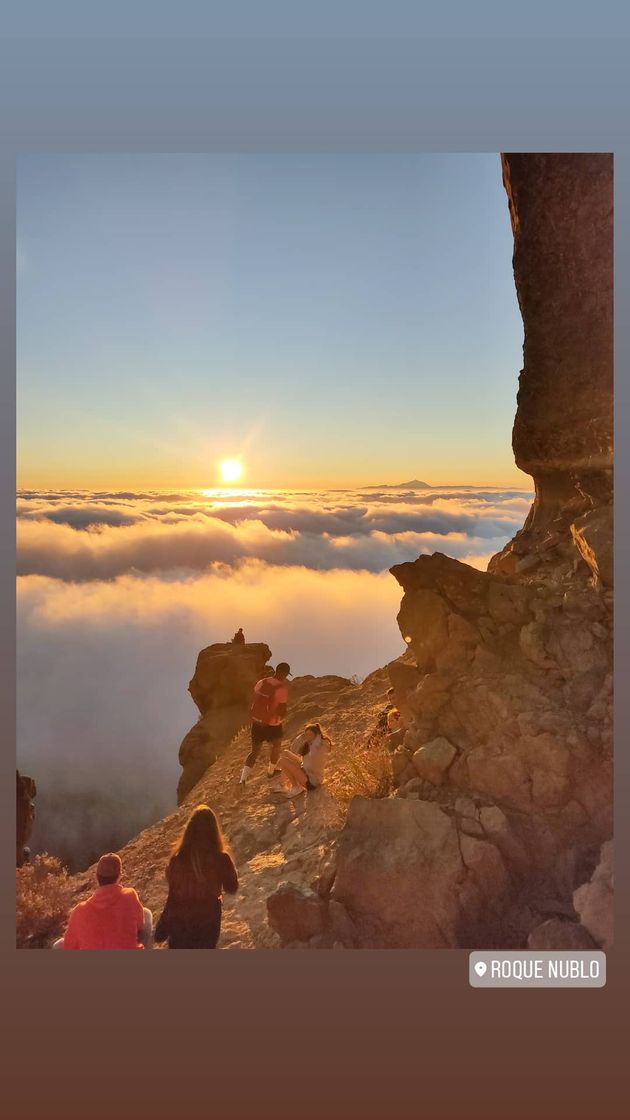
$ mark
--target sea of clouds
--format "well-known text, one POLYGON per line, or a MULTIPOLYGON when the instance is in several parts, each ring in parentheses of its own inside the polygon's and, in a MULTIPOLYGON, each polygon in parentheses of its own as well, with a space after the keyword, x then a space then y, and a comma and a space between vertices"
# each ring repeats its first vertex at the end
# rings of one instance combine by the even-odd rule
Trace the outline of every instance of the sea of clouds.
POLYGON ((17 498, 18 700, 18 765, 38 781, 36 847, 58 852, 74 866, 84 865, 101 849, 118 847, 139 829, 175 807, 178 744, 198 714, 186 690, 200 648, 227 639, 242 624, 248 640, 267 642, 276 658, 290 661, 294 673, 336 673, 360 678, 398 655, 404 647, 395 619, 402 593, 388 568, 437 550, 482 569, 522 525, 533 498, 529 491, 464 487, 417 490, 237 492, 116 492, 20 491, 17 498))

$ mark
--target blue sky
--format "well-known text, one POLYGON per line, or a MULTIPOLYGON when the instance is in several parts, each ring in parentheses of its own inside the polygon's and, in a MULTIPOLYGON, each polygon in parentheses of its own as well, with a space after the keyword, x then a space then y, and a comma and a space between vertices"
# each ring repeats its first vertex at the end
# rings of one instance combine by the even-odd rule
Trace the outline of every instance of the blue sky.
POLYGON ((529 480, 514 467, 510 444, 522 343, 522 327, 511 270, 512 237, 498 154, 304 155, 40 155, 22 156, 18 170, 17 258, 18 332, 18 485, 91 488, 95 486, 212 487, 218 483, 217 465, 224 457, 242 457, 245 485, 256 487, 367 485, 418 477, 435 484, 527 485, 529 480))

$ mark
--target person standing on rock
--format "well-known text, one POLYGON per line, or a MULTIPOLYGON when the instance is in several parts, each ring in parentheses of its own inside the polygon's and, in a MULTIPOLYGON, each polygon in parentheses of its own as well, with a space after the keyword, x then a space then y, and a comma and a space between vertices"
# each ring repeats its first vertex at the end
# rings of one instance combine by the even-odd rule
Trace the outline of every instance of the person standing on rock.
POLYGON ((251 749, 245 761, 240 778, 240 783, 244 784, 250 776, 263 744, 268 742, 270 749, 270 758, 268 766, 268 776, 272 777, 277 771, 277 762, 282 748, 283 728, 283 719, 286 713, 289 692, 288 679, 291 675, 290 666, 283 661, 276 668, 275 673, 271 676, 260 679, 255 686, 251 714, 251 749))
POLYGON ((175 844, 166 872, 168 896, 155 930, 155 941, 168 941, 169 949, 215 949, 218 942, 221 928, 223 892, 236 893, 238 886, 238 876, 215 813, 209 806, 202 804, 194 809, 179 840, 175 844))

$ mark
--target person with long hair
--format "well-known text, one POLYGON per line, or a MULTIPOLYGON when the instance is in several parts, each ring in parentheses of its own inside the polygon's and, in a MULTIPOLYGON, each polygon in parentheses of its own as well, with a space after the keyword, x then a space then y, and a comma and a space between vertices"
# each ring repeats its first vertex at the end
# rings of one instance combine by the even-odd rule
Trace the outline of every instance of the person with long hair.
POLYGON ((238 879, 236 870, 216 815, 209 806, 202 804, 194 809, 179 840, 175 843, 166 871, 168 894, 165 906, 155 931, 155 941, 168 941, 169 949, 215 949, 218 942, 221 926, 223 892, 234 894, 238 888, 238 879))
POLYGON ((275 787, 275 791, 283 793, 290 798, 297 796, 303 792, 317 789, 323 782, 326 762, 332 746, 330 738, 318 722, 306 726, 303 731, 293 742, 294 750, 283 749, 277 764, 281 771, 280 783, 275 787))

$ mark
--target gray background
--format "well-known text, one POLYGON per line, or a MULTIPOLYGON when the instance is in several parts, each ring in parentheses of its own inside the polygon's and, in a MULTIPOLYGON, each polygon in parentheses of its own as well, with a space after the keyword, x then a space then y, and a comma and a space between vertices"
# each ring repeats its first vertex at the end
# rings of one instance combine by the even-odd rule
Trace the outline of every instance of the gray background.
MULTIPOLYGON (((630 967, 619 950, 628 934, 628 706, 628 455, 628 417, 630 148, 628 134, 627 35, 616 5, 568 5, 447 4, 430 16, 418 4, 335 5, 280 4, 232 5, 221 21, 213 7, 192 4, 68 5, 16 5, 1 44, 0 272, 2 577, 2 782, 8 806, 2 816, 2 978, 13 1046, 1 1056, 16 1062, 4 1093, 16 1095, 15 1115, 55 1114, 55 1100, 71 1116, 60 1082, 72 1075, 74 1099, 82 1090, 113 1106, 122 1090, 129 1108, 147 1101, 146 1086, 179 1113, 215 1079, 214 1102, 223 1101, 223 1115, 242 1115, 244 1107, 280 1112, 271 1060, 291 1037, 295 1091, 308 1110, 359 1104, 393 1114, 419 1093, 418 1062, 422 1067, 421 1104, 438 1120, 460 1099, 469 1116, 531 1115, 544 1093, 546 1115, 561 1114, 575 1096, 573 1119, 604 1103, 596 1063, 606 1062, 608 1091, 622 1062, 622 1000, 630 967), (469 988, 467 952, 212 954, 202 962, 168 953, 113 960, 111 955, 56 955, 13 951, 14 585, 14 449, 15 291, 14 171, 16 151, 196 150, 266 151, 527 151, 614 151, 616 212, 617 628, 616 661, 617 941, 608 958, 608 985, 603 990, 483 993, 469 988), (327 1074, 314 1080, 307 1050, 316 1045, 327 1074), (183 1080, 173 1078, 177 1041, 186 1046, 183 1080), (87 990, 99 1007, 86 1032, 84 1012, 87 990), (104 1061, 117 1062, 117 1078, 99 1077, 104 1061), (256 1076, 242 1077, 244 1053, 256 1076), (452 1077, 456 1061, 465 1076, 452 1077)), ((516 391, 517 370, 505 370, 516 391)))

